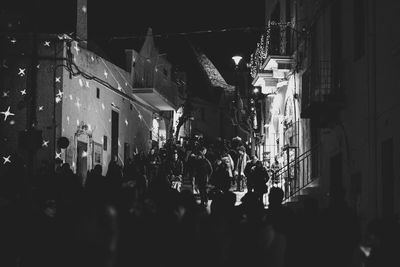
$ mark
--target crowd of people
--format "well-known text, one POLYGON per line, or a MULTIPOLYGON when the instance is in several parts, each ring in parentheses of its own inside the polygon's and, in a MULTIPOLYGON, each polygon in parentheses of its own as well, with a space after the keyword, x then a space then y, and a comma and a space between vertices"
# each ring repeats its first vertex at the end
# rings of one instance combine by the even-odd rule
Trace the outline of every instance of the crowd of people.
POLYGON ((55 169, 50 164, 44 164, 33 178, 26 172, 24 181, 16 178, 24 176, 24 165, 13 162, 3 174, 0 189, 0 266, 24 267, 37 266, 103 266, 112 267, 139 266, 336 266, 400 266, 396 251, 400 237, 398 221, 392 220, 373 220, 365 231, 360 228, 358 215, 347 205, 343 189, 332 193, 329 207, 321 209, 316 199, 310 198, 303 199, 302 208, 295 210, 282 205, 283 191, 278 187, 267 187, 269 175, 262 163, 254 156, 249 157, 241 144, 233 145, 223 140, 210 144, 196 140, 183 147, 170 143, 160 150, 151 149, 149 153, 137 153, 122 166, 115 157, 110 161, 104 176, 102 166, 97 164, 83 180, 72 171, 68 163, 62 163, 55 169), (238 206, 235 192, 246 191, 238 206), (264 194, 268 194, 268 207, 263 200, 264 194), (182 186, 185 181, 189 181, 189 189, 182 186))

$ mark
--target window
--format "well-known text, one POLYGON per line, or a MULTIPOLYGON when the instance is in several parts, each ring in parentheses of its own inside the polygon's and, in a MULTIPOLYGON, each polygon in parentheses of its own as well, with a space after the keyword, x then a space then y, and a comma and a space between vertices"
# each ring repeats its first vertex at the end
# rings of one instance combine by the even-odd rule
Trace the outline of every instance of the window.
POLYGON ((130 109, 131 111, 133 107, 131 103, 130 105, 130 109))
POLYGON ((103 138, 103 150, 106 151, 107 151, 107 136, 104 135, 103 138))
POLYGON ((96 98, 98 98, 99 100, 100 96, 100 89, 98 88, 96 88, 96 98))

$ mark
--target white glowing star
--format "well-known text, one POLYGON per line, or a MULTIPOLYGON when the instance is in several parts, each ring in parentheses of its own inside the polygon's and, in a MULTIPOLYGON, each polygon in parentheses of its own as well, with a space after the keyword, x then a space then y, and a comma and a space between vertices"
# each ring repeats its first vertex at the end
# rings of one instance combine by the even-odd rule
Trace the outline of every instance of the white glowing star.
POLYGON ((69 116, 66 117, 68 123, 69 125, 70 120, 69 116))
POLYGON ((128 86, 128 84, 129 83, 125 82, 125 86, 128 86))
POLYGON ((83 83, 82 79, 79 79, 79 84, 82 88, 83 87, 83 83))
POLYGON ((82 157, 87 157, 88 153, 85 151, 82 152, 82 157))
POLYGON ((128 126, 128 120, 126 118, 125 121, 126 126, 128 126))
POLYGON ((21 93, 21 95, 26 95, 26 89, 20 91, 21 93))
POLYGON ((38 70, 40 68, 40 64, 39 63, 36 67, 38 70))
POLYGON ((10 157, 12 156, 10 155, 7 157, 3 157, 4 162, 2 163, 4 164, 8 163, 6 162, 11 163, 10 157))
POLYGON ((102 103, 102 104, 102 108, 104 111, 105 107, 104 103, 102 103))
POLYGON ((10 110, 10 105, 7 110, 4 112, 0 112, 1 113, 4 115, 4 121, 6 121, 8 116, 12 116, 16 114, 11 113, 10 110))
POLYGON ((62 35, 58 35, 58 39, 61 40, 65 39, 64 38, 64 36, 62 35))
POLYGON ((39 111, 43 111, 44 107, 43 109, 43 106, 39 106, 39 111))
POLYGON ((45 140, 43 140, 42 146, 44 147, 48 147, 48 145, 49 141, 45 140))
POLYGON ((108 74, 106 70, 104 70, 104 74, 106 78, 108 78, 108 74))
POLYGON ((141 121, 143 118, 143 116, 139 113, 139 114, 138 116, 141 121))
POLYGON ((45 41, 44 44, 44 46, 50 47, 50 41, 45 41))
POLYGON ((93 61, 95 60, 95 59, 93 55, 91 57, 92 62, 93 61))
POLYGON ((25 76, 25 70, 27 69, 23 68, 19 68, 18 75, 22 77, 25 76))
POLYGON ((89 88, 90 86, 89 81, 85 81, 86 87, 89 88))
POLYGON ((61 77, 56 77, 55 80, 55 82, 60 83, 61 81, 61 77))
POLYGON ((122 88, 118 82, 117 87, 117 89, 121 91, 122 89, 122 88))
POLYGON ((69 97, 72 102, 73 98, 72 94, 69 95, 69 96, 69 97))
POLYGON ((61 159, 61 153, 56 152, 56 154, 55 158, 57 159, 57 158, 61 159))
POLYGON ((77 119, 76 124, 79 125, 79 120, 78 121, 77 119))
POLYGON ((63 95, 63 92, 59 90, 57 91, 59 92, 55 95, 58 96, 60 99, 63 95))
POLYGON ((14 38, 13 38, 9 41, 14 44, 18 41, 14 38))
POLYGON ((3 91, 3 97, 8 97, 9 95, 9 91, 5 91, 4 93, 3 91))
POLYGON ((61 102, 61 98, 58 96, 56 96, 55 101, 57 103, 61 102))

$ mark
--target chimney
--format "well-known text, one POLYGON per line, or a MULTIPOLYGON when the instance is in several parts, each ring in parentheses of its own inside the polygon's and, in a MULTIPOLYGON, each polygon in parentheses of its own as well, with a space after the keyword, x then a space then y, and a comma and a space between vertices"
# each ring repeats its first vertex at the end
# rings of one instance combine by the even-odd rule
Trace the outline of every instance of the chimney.
POLYGON ((77 0, 76 29, 76 36, 79 42, 80 46, 87 48, 88 33, 87 20, 87 11, 88 13, 87 4, 87 0, 77 0))

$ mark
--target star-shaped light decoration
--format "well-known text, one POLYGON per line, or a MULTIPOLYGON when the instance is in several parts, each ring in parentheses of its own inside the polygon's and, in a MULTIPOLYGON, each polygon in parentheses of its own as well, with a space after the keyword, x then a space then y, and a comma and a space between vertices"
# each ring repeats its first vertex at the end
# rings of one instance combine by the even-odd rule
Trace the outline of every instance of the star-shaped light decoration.
POLYGON ((84 4, 82 7, 82 11, 83 13, 87 13, 87 8, 84 4))
POLYGON ((93 55, 91 57, 92 62, 93 61, 95 60, 95 59, 93 55))
POLYGON ((61 159, 61 151, 60 153, 56 152, 56 154, 55 158, 57 159, 57 158, 61 159))
POLYGON ((49 141, 47 140, 43 140, 42 147, 48 147, 48 145, 49 141))
POLYGON ((72 102, 73 98, 72 94, 69 95, 69 96, 69 97, 72 102))
POLYGON ((118 142, 118 146, 121 147, 121 143, 119 139, 118 142))
POLYGON ((61 102, 62 99, 58 96, 55 97, 55 102, 57 103, 61 102))
POLYGON ((105 107, 104 103, 100 104, 102 105, 102 108, 104 111, 105 107))
POLYGON ((126 118, 125 121, 126 126, 128 126, 128 120, 126 118))
POLYGON ((15 123, 14 119, 13 121, 12 119, 9 123, 10 125, 14 125, 15 123))
POLYGON ((26 95, 26 89, 22 90, 20 90, 21 94, 22 95, 26 95))
POLYGON ((56 77, 55 80, 55 82, 60 83, 61 81, 61 77, 56 77))
POLYGON ((82 157, 87 157, 88 154, 87 151, 83 151, 82 153, 82 157))
POLYGON ((128 85, 128 83, 126 81, 125 84, 126 88, 128 85))
POLYGON ((55 95, 58 96, 59 98, 63 98, 62 97, 64 93, 60 90, 57 91, 59 92, 55 95))
POLYGON ((80 123, 78 119, 76 121, 77 126, 79 126, 79 122, 80 123))
POLYGON ((43 111, 44 109, 44 107, 43 106, 39 106, 38 110, 39 108, 39 111, 43 111))
POLYGON ((90 87, 89 81, 85 81, 85 85, 87 88, 91 88, 90 87))
POLYGON ((117 84, 117 89, 121 91, 122 89, 122 88, 118 82, 117 84))
POLYGON ((65 39, 64 38, 64 36, 62 35, 58 35, 58 39, 61 40, 65 39))
POLYGON ((67 120, 68 125, 70 122, 70 117, 68 115, 66 118, 67 120))
POLYGON ((104 70, 104 75, 107 79, 108 78, 108 74, 106 70, 104 70))
POLYGON ((40 64, 39 63, 36 67, 38 70, 40 68, 40 64))
POLYGON ((44 41, 44 46, 50 47, 50 41, 44 41))
POLYGON ((23 68, 19 68, 18 75, 22 77, 25 76, 25 70, 27 69, 23 68))
POLYGON ((8 117, 8 116, 12 116, 16 114, 11 113, 10 110, 10 105, 7 110, 4 112, 0 112, 1 113, 4 115, 4 121, 6 121, 8 117))
POLYGON ((142 114, 138 113, 140 114, 138 116, 141 121, 143 118, 142 114))
POLYGON ((83 87, 83 83, 82 79, 79 79, 79 84, 82 88, 83 87))
POLYGON ((8 163, 6 162, 11 163, 10 157, 12 156, 10 155, 7 157, 3 157, 4 162, 2 163, 4 164, 8 163))
POLYGON ((4 98, 9 96, 9 91, 4 91, 2 95, 4 98))
POLYGON ((17 41, 14 37, 10 39, 10 42, 13 44, 15 44, 17 41))

